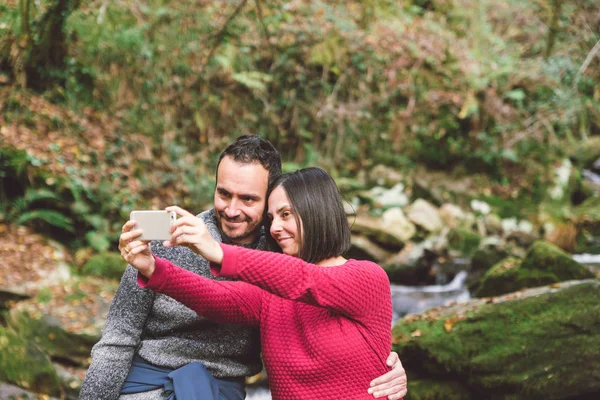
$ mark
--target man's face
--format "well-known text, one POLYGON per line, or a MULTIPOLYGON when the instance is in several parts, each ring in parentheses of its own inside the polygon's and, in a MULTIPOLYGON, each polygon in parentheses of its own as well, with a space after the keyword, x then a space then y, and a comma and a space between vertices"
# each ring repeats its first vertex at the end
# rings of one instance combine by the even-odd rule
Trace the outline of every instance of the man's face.
POLYGON ((263 215, 265 207, 268 184, 268 171, 259 163, 238 163, 229 156, 225 156, 220 162, 217 173, 217 182, 214 197, 214 206, 219 226, 223 235, 227 237, 235 244, 251 244, 258 236, 260 227, 263 221, 263 215))

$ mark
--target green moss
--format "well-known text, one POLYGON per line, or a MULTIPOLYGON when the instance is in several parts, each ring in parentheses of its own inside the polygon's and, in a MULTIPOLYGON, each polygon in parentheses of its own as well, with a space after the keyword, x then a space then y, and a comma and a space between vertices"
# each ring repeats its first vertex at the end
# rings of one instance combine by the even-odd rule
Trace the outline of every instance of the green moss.
POLYGON ((430 379, 412 379, 409 375, 408 380, 408 393, 405 399, 408 400, 469 400, 473 398, 472 396, 460 383, 451 381, 438 381, 430 379))
POLYGON ((82 272, 87 275, 104 277, 114 279, 120 279, 124 272, 127 264, 121 257, 119 253, 111 252, 97 254, 91 258, 83 267, 82 272))
POLYGON ((447 236, 448 244, 451 249, 457 250, 463 255, 467 257, 471 257, 478 248, 481 241, 481 236, 471 231, 459 228, 455 228, 450 230, 447 236))
POLYGON ((56 372, 47 355, 45 354, 34 345, 7 329, 0 327, 0 381, 11 383, 31 391, 48 394, 55 396, 60 395, 60 382, 56 372))
POLYGON ((32 341, 41 349, 51 356, 55 357, 75 359, 82 361, 89 357, 91 347, 94 345, 98 338, 86 335, 67 332, 54 317, 45 316, 41 317, 33 316, 26 311, 16 312, 10 312, 9 324, 19 335, 22 339, 32 341))
POLYGON ((529 249, 523 261, 513 258, 504 259, 492 267, 483 277, 479 288, 472 294, 477 297, 495 296, 516 291, 521 289, 545 285, 569 280, 593 278, 593 274, 575 260, 567 253, 552 244, 538 240, 529 249))
POLYGON ((51 301, 52 297, 52 295, 51 291, 47 288, 43 288, 38 291, 38 292, 36 296, 36 301, 41 304, 45 304, 51 301))
POLYGON ((480 394, 474 398, 506 398, 510 395, 520 399, 533 398, 557 398, 555 393, 560 393, 562 398, 575 398, 580 395, 600 392, 600 364, 596 361, 600 355, 600 308, 600 281, 590 280, 553 292, 496 304, 485 304, 463 315, 451 314, 438 319, 433 315, 414 322, 401 321, 393 329, 395 349, 406 366, 410 366, 420 375, 443 381, 451 376, 471 392, 480 394), (449 332, 444 329, 444 323, 454 318, 455 322, 449 332))

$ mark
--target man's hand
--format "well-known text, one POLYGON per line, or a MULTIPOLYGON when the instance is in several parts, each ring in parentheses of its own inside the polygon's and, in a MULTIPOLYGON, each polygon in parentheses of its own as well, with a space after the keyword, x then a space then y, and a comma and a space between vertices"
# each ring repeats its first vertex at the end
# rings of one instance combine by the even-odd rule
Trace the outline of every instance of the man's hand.
POLYGON ((406 374, 398 355, 396 352, 391 352, 386 361, 387 365, 393 368, 389 372, 377 378, 372 381, 368 390, 368 393, 373 395, 374 398, 382 398, 387 396, 387 400, 398 400, 404 397, 407 393, 407 381, 406 374))
POLYGON ((135 268, 143 275, 147 278, 150 278, 155 268, 155 260, 152 254, 149 246, 149 242, 146 241, 134 240, 142 234, 141 230, 132 230, 135 226, 135 221, 128 221, 122 228, 122 234, 120 235, 118 248, 119 248, 122 258, 135 268))
POLYGON ((214 239, 201 219, 187 211, 177 206, 171 206, 166 208, 167 211, 177 213, 180 217, 172 224, 171 231, 172 236, 170 240, 163 242, 164 247, 169 247, 179 245, 185 246, 196 253, 200 255, 210 262, 217 264, 221 264, 223 257, 223 252, 218 242, 214 239))

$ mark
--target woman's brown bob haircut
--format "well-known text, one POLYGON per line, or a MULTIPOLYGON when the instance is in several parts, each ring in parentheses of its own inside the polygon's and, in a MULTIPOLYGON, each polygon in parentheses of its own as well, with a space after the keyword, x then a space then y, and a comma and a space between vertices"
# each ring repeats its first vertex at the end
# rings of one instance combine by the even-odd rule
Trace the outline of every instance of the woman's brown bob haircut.
POLYGON ((288 197, 298 226, 299 244, 299 258, 311 263, 316 263, 328 258, 340 256, 347 251, 350 246, 350 229, 337 185, 327 172, 319 168, 312 167, 285 174, 278 177, 269 188, 269 195, 275 188, 282 186, 288 197))

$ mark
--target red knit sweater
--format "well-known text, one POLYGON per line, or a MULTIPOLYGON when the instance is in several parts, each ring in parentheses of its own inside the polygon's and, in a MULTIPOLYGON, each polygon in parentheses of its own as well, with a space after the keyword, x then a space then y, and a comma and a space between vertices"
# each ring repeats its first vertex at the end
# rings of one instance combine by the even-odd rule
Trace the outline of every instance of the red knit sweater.
POLYGON ((140 285, 170 296, 188 306, 199 314, 218 322, 251 324, 260 328, 263 359, 269 378, 273 399, 374 399, 367 391, 371 380, 389 371, 385 363, 391 347, 391 328, 392 308, 389 282, 386 273, 377 265, 368 261, 349 260, 341 266, 322 267, 307 263, 298 258, 276 253, 246 249, 235 246, 222 245, 224 256, 221 268, 213 264, 213 274, 236 278, 241 281, 214 281, 180 268, 163 259, 156 258, 156 268, 150 280, 145 280, 140 274, 138 281, 140 285))

